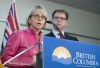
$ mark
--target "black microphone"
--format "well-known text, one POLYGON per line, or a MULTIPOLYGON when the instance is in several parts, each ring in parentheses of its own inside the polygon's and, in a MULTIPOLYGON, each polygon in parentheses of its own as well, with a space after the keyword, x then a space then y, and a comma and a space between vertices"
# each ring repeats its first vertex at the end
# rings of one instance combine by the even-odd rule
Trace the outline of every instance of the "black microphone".
POLYGON ((61 31, 57 26, 58 25, 56 25, 50 21, 46 21, 48 22, 46 23, 53 24, 54 27, 59 33, 62 38, 65 38, 61 31))
POLYGON ((36 56, 36 68, 43 68, 43 64, 42 59, 41 52, 38 52, 36 56))
POLYGON ((42 33, 39 33, 39 37, 38 42, 39 42, 38 47, 39 45, 39 51, 36 56, 36 68, 43 68, 42 55, 42 50, 41 52, 42 48, 41 50, 42 45, 40 41, 40 34, 42 33))

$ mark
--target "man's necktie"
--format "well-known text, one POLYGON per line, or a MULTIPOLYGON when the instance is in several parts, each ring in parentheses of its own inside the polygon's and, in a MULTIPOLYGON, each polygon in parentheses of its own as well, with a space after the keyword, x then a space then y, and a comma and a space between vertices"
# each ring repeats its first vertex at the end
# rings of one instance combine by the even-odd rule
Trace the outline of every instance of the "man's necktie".
POLYGON ((59 33, 58 34, 62 40, 64 37, 64 36, 59 33))

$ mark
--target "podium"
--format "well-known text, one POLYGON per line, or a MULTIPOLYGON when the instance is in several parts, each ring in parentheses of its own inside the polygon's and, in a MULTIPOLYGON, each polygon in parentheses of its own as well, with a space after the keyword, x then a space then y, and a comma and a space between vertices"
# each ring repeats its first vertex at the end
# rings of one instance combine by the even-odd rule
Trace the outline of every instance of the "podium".
POLYGON ((43 68, 100 68, 100 51, 99 53, 100 49, 100 45, 88 43, 76 41, 67 40, 54 38, 52 37, 48 37, 44 36, 43 47, 43 68))

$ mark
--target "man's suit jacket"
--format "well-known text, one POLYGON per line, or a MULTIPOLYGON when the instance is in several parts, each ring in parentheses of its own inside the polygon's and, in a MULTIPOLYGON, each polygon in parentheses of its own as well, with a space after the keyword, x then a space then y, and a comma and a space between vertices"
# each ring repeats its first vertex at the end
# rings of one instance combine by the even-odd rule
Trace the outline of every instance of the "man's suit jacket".
MULTIPOLYGON (((77 41, 79 40, 75 37, 71 36, 64 32, 64 39, 72 40, 77 41)), ((54 37, 56 38, 52 31, 51 32, 45 35, 45 36, 54 37)))

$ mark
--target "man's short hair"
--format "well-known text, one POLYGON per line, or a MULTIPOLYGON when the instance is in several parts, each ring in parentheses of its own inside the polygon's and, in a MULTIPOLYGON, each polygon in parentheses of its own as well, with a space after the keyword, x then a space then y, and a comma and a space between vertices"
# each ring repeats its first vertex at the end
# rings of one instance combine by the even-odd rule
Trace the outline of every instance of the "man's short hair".
POLYGON ((69 16, 68 12, 67 12, 63 9, 56 9, 58 10, 54 10, 54 12, 52 14, 52 19, 53 17, 55 14, 55 13, 60 12, 65 14, 67 21, 69 16))

